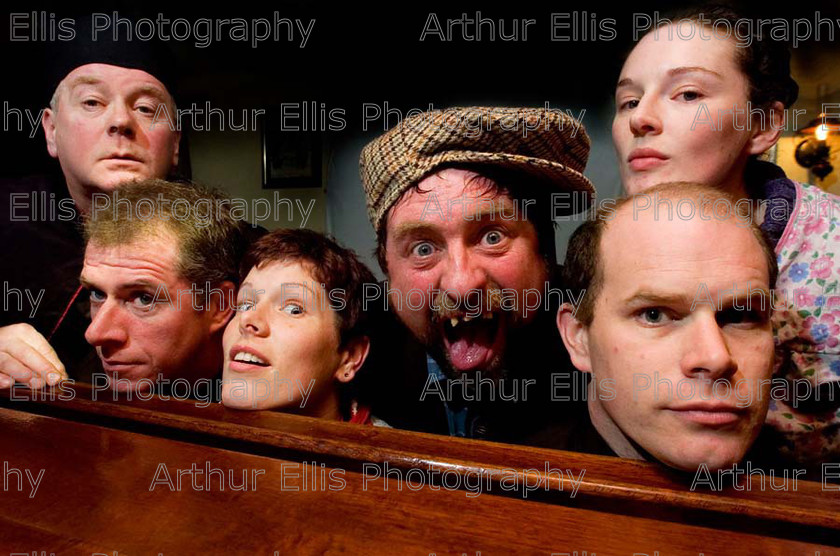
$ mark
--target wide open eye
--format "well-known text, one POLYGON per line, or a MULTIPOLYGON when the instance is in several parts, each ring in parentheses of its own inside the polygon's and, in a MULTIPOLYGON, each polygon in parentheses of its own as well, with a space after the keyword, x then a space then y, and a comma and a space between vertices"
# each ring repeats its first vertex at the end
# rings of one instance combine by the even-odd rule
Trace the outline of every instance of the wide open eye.
POLYGON ((301 305, 295 302, 289 302, 283 306, 281 310, 293 316, 300 315, 304 313, 304 309, 301 305))
POLYGON ((502 232, 494 229, 487 232, 483 235, 482 241, 488 245, 496 245, 502 242, 504 236, 502 232))
POLYGON ((412 247, 411 251, 412 255, 420 258, 431 256, 434 252, 435 249, 433 244, 429 242, 421 242, 412 247))

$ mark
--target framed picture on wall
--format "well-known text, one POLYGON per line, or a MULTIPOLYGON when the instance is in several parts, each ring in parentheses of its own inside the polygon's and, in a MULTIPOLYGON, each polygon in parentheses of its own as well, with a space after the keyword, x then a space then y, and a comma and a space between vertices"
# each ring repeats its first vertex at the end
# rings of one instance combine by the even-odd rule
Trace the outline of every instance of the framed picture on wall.
POLYGON ((310 132, 283 130, 278 124, 278 120, 267 119, 263 121, 262 132, 262 184, 264 189, 322 187, 322 142, 319 134, 310 132))

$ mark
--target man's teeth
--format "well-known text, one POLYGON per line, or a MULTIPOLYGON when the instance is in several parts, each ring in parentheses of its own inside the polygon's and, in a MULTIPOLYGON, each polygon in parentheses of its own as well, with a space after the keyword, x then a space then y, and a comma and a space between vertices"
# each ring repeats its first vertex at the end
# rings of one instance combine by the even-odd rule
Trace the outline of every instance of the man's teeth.
POLYGON ((235 355, 234 360, 235 361, 250 363, 254 363, 264 365, 269 364, 258 357, 250 353, 246 352, 240 352, 235 355))
POLYGON ((450 324, 454 329, 459 323, 462 319, 465 323, 477 318, 478 320, 479 316, 483 319, 488 320, 495 318, 493 311, 488 313, 484 313, 480 315, 471 315, 466 315, 461 319, 458 317, 450 317, 450 324))

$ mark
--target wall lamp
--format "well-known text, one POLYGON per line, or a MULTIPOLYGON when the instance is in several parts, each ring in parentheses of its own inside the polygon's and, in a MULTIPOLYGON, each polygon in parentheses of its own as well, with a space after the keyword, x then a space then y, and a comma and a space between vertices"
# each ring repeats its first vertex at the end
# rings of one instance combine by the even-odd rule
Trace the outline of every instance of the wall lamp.
POLYGON ((830 162, 831 151, 827 141, 829 134, 840 128, 840 118, 822 113, 797 132, 797 135, 806 137, 797 146, 794 153, 795 159, 799 165, 808 169, 821 180, 833 171, 833 167, 830 162))

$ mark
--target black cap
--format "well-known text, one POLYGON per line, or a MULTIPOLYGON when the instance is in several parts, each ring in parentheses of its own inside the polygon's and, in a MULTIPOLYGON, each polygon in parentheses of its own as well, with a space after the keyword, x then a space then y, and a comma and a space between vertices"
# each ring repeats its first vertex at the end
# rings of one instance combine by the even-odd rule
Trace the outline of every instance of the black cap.
POLYGON ((165 86, 172 97, 176 99, 175 84, 176 86, 174 55, 164 42, 156 39, 145 41, 133 36, 131 40, 127 40, 124 29, 116 42, 110 30, 98 30, 93 41, 92 14, 74 17, 76 36, 71 40, 53 42, 47 51, 48 61, 46 66, 48 93, 51 96, 61 81, 76 68, 88 64, 100 63, 145 71, 156 78, 165 86))

